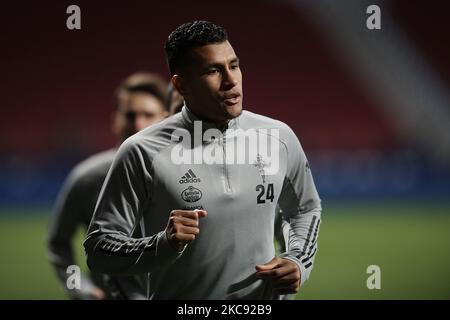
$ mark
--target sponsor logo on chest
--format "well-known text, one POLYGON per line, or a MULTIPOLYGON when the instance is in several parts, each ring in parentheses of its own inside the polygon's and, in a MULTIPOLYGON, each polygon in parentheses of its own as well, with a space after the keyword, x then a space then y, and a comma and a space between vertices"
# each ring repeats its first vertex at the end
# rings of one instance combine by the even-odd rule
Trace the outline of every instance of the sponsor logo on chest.
POLYGON ((196 202, 201 199, 202 195, 202 191, 192 186, 189 186, 188 188, 183 191, 182 190, 181 196, 184 201, 192 203, 192 202, 196 202))

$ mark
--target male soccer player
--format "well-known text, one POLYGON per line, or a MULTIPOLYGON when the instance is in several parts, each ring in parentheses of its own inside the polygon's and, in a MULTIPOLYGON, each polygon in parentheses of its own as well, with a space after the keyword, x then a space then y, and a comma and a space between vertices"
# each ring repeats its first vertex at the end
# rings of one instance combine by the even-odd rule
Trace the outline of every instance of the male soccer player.
POLYGON ((243 110, 242 75, 238 59, 223 28, 207 21, 194 21, 182 25, 170 34, 165 46, 172 82, 186 102, 181 112, 127 139, 120 148, 105 181, 84 245, 87 253, 88 265, 93 271, 115 274, 130 274, 149 273, 147 290, 149 299, 277 299, 279 295, 296 293, 309 276, 317 249, 317 241, 321 212, 321 205, 305 155, 297 138, 290 128, 281 122, 243 110), (276 258, 274 247, 274 216, 277 203, 281 209, 291 231, 286 252, 276 258), (255 135, 278 151, 269 157, 264 151, 264 142, 255 157, 256 145, 245 143, 255 135), (142 222, 145 230, 144 237, 136 232, 142 222), (233 150, 237 150, 238 161, 233 161, 233 150))
MULTIPOLYGON (((275 222, 274 235, 276 243, 278 246, 278 251, 282 253, 286 251, 287 245, 288 240, 289 242, 289 235, 290 231, 289 224, 282 218, 282 214, 280 209, 277 205, 275 213, 275 222)), ((167 105, 170 115, 174 115, 181 111, 184 104, 184 99, 175 88, 172 83, 169 83, 168 92, 168 96, 167 105)), ((290 299, 290 295, 287 295, 282 298, 290 299)))
MULTIPOLYGON (((75 265, 73 250, 71 243, 77 229, 80 225, 87 229, 91 220, 102 184, 114 158, 116 152, 115 148, 92 156, 77 165, 71 172, 66 180, 58 198, 54 212, 51 218, 48 241, 48 249, 50 261, 54 267, 63 286, 67 289, 66 281, 71 274, 67 269, 69 265, 75 265)), ((167 84, 159 75, 145 72, 138 72, 128 77, 119 87, 116 93, 117 107, 113 116, 113 131, 117 135, 119 144, 129 136, 144 128, 165 118, 168 113, 164 105, 166 97, 167 84)), ((81 279, 81 288, 68 290, 69 296, 74 299, 89 299, 122 298, 138 299, 145 297, 145 292, 135 278, 131 277, 114 278, 99 274, 83 275, 81 279)))

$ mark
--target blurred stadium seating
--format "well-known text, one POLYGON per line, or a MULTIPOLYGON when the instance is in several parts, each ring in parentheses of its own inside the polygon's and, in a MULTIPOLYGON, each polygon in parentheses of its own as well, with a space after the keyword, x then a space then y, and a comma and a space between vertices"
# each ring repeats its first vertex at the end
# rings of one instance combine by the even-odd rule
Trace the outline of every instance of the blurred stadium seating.
MULTIPOLYGON (((427 156, 428 152, 420 141, 402 131, 402 116, 396 118, 384 110, 394 107, 383 105, 368 92, 357 70, 340 59, 338 51, 317 22, 321 18, 307 10, 294 10, 296 1, 248 1, 247 5, 224 11, 219 3, 198 0, 195 5, 178 10, 170 3, 155 6, 141 1, 127 7, 127 14, 122 16, 123 6, 109 4, 106 11, 101 3, 81 3, 84 28, 78 32, 69 32, 62 22, 63 3, 43 10, 39 4, 30 4, 26 25, 19 18, 23 13, 12 5, 7 19, 11 32, 7 33, 6 72, 2 86, 7 94, 0 121, 2 141, 0 161, 0 175, 3 181, 0 191, 0 204, 51 203, 67 171, 79 160, 94 152, 112 146, 113 138, 109 129, 110 112, 113 107, 112 93, 118 81, 133 70, 148 69, 167 75, 162 46, 169 29, 193 17, 208 18, 226 26, 242 62, 245 80, 245 103, 248 109, 285 121, 295 130, 311 160, 322 196, 391 195, 449 194, 449 175, 448 162, 427 156)), ((418 53, 440 77, 442 85, 448 89, 450 69, 448 62, 449 47, 439 34, 445 29, 445 13, 436 6, 423 6, 407 1, 393 1, 386 5, 388 12, 415 47, 418 53)), ((438 136, 432 136, 436 142, 448 141, 438 136)), ((358 18, 363 29, 365 15, 358 18)), ((450 148, 441 144, 442 149, 450 148)))

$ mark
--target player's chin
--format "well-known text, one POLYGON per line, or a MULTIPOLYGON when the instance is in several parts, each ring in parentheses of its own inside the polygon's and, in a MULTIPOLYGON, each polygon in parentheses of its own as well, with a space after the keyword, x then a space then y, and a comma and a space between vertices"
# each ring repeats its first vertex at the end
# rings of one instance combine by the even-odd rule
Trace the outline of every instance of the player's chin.
POLYGON ((226 104, 223 106, 228 119, 232 119, 237 117, 240 115, 241 115, 243 109, 242 104, 240 101, 238 103, 230 105, 231 104, 226 104))

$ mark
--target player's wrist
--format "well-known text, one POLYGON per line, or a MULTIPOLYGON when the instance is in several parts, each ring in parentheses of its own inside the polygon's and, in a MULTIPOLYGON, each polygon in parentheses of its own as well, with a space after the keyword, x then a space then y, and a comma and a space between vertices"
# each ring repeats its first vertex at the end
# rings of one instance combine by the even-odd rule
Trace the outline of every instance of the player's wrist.
POLYGON ((157 260, 161 261, 161 263, 170 263, 176 260, 183 253, 185 248, 181 251, 176 250, 172 245, 169 240, 169 239, 166 230, 162 231, 157 234, 156 255, 157 260))
POLYGON ((282 259, 288 260, 294 263, 298 269, 300 277, 299 283, 301 287, 306 280, 304 277, 305 269, 303 265, 300 261, 300 260, 293 256, 288 253, 284 253, 279 257, 282 259))
POLYGON ((182 243, 171 236, 169 231, 166 229, 165 233, 165 237, 167 240, 167 241, 172 248, 174 250, 180 253, 184 250, 187 245, 187 243, 182 243))

